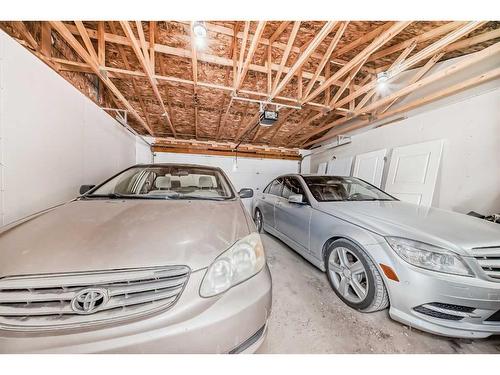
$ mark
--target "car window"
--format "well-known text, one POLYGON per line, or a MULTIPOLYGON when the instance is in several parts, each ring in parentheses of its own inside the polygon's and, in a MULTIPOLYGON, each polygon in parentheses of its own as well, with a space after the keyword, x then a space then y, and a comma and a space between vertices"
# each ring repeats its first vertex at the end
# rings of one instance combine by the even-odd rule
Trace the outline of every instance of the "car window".
POLYGON ((315 199, 321 202, 332 201, 377 201, 396 200, 393 197, 385 193, 376 187, 356 178, 348 177, 324 176, 306 176, 304 179, 311 193, 315 199))
POLYGON ((281 178, 277 178, 279 179, 274 180, 270 187, 269 194, 275 195, 277 196, 281 196, 281 194, 283 186, 283 179, 281 178))
POLYGON ((232 199, 235 195, 226 178, 220 170, 206 167, 175 165, 160 165, 156 166, 139 166, 128 169, 110 180, 99 186, 85 196, 86 198, 117 196, 121 198, 163 199, 232 199))
POLYGON ((283 196, 285 196, 285 190, 287 191, 287 195, 286 198, 287 198, 291 195, 295 195, 299 194, 303 196, 305 201, 306 197, 304 191, 300 182, 296 177, 287 177, 285 183, 284 182, 283 196))
POLYGON ((290 195, 299 194, 300 194, 304 195, 302 189, 298 180, 294 177, 286 177, 284 180, 283 184, 283 188, 282 195, 284 198, 288 199, 290 195))
POLYGON ((272 183, 275 181, 273 181, 267 185, 263 191, 263 193, 264 193, 268 194, 272 185, 272 183))
POLYGON ((290 183, 290 177, 289 179, 288 177, 284 179, 283 184, 283 188, 281 196, 287 199, 291 195, 289 194, 293 194, 291 189, 292 187, 290 183))

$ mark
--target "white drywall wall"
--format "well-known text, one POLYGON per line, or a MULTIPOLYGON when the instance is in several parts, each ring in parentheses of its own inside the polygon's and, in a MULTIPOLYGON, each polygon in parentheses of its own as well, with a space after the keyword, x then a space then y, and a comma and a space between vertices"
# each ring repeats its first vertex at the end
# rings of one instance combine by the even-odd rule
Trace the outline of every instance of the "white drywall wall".
MULTIPOLYGON (((125 168, 136 163, 136 137, 124 128, 69 83, 6 34, 0 30, 0 163, 1 167, 0 180, 0 225, 5 224, 51 206, 67 201, 78 195, 79 186, 86 183, 95 184, 125 168)), ((143 160, 146 153, 140 153, 143 160)))
MULTIPOLYGON (((156 152, 154 158, 154 163, 175 163, 196 164, 220 167, 226 173, 237 190, 244 188, 251 188, 256 191, 262 191, 268 183, 278 176, 284 174, 298 172, 299 164, 297 160, 266 159, 238 157, 238 158, 226 156, 200 155, 175 153, 156 152)), ((251 199, 244 199, 245 207, 250 208, 251 199)))
POLYGON ((152 141, 152 139, 148 137, 144 137, 142 140, 140 137, 137 137, 136 142, 136 163, 139 164, 145 164, 152 163, 153 161, 153 154, 151 150, 151 146, 150 145, 152 141))
MULTIPOLYGON (((314 154, 311 158, 311 170, 316 171, 318 164, 335 157, 351 156, 383 148, 390 149, 399 146, 440 139, 444 140, 443 154, 433 201, 433 206, 465 213, 472 210, 487 214, 500 211, 500 88, 498 84, 493 88, 489 82, 488 86, 477 87, 461 93, 459 98, 450 98, 439 107, 433 106, 431 110, 420 109, 420 113, 416 114, 395 123, 353 135, 350 143, 324 152, 314 154)), ((382 186, 386 177, 387 163, 382 186)))

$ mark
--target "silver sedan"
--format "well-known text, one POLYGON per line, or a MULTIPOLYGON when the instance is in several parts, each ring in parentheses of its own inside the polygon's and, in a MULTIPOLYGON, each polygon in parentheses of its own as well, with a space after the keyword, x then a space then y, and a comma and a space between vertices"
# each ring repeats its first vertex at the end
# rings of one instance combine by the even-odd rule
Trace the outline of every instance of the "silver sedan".
POLYGON ((257 227, 279 238, 310 262, 325 272, 334 291, 341 300, 351 307, 363 312, 372 312, 390 307, 389 313, 393 319, 428 332, 453 337, 481 338, 500 333, 500 225, 458 213, 401 202, 362 180, 350 177, 287 175, 276 179, 254 198, 252 211, 257 227))

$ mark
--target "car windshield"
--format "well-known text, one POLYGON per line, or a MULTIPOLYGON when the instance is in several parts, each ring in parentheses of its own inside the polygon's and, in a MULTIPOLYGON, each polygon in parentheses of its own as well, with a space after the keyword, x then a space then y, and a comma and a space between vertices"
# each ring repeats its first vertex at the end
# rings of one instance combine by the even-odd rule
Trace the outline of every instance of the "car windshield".
POLYGON ((320 202, 343 201, 392 201, 396 199, 380 190, 374 186, 356 178, 346 177, 324 176, 306 176, 304 179, 312 194, 316 200, 320 202))
POLYGON ((192 166, 162 166, 139 166, 128 169, 84 195, 85 198, 96 198, 100 197, 126 199, 193 199, 222 200, 234 198, 235 194, 223 173, 216 169, 192 166))

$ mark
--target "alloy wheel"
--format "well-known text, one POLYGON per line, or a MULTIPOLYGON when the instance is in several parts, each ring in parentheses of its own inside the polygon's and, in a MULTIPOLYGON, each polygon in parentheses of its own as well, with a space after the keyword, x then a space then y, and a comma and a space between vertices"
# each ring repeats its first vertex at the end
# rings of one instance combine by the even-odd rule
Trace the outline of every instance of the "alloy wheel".
POLYGON ((347 248, 343 247, 336 247, 331 252, 328 260, 329 264, 329 273, 334 287, 344 298, 353 303, 360 303, 365 299, 368 293, 368 283, 367 272, 361 260, 351 251, 347 248))

